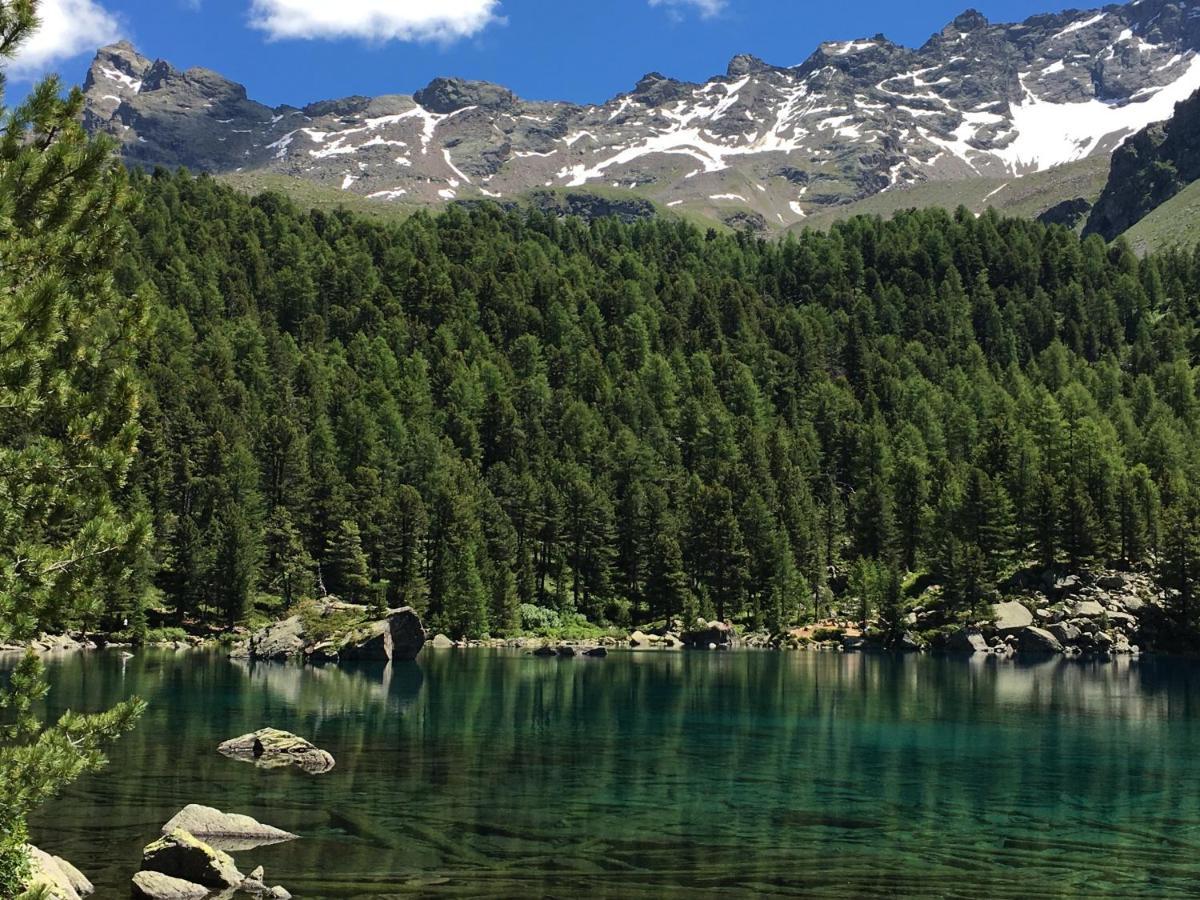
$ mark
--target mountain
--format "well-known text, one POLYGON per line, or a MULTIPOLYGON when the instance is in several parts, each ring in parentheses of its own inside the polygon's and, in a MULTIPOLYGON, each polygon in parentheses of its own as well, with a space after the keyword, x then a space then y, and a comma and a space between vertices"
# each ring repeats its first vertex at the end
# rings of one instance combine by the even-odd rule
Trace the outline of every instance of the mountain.
POLYGON ((1089 219, 1084 233, 1097 233, 1110 240, 1127 231, 1153 211, 1173 198, 1200 177, 1200 91, 1177 107, 1175 114, 1168 122, 1151 125, 1128 140, 1113 154, 1109 180, 1089 219))
POLYGON ((615 188, 667 207, 758 229, 786 227, 821 212, 901 187, 986 178, 1008 181, 1081 159, 1107 156, 1128 136, 1171 115, 1174 107, 1200 87, 1200 1, 1143 0, 1093 11, 1040 15, 1018 24, 993 24, 976 11, 965 12, 916 50, 900 46, 881 36, 821 45, 801 66, 779 67, 748 55, 733 58, 725 74, 696 85, 653 73, 602 106, 525 100, 494 84, 441 77, 413 95, 361 96, 274 108, 252 101, 245 88, 207 69, 178 70, 163 60, 153 61, 125 42, 100 49, 85 82, 87 128, 116 137, 129 164, 188 168, 216 173, 261 173, 296 178, 371 199, 421 206, 474 198, 514 199, 535 190, 615 188))

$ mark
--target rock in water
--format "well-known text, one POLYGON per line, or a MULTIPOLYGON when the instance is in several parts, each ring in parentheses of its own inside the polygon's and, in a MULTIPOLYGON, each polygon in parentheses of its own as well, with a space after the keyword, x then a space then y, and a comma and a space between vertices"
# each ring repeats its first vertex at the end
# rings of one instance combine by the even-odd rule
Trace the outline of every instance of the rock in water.
POLYGON ((159 873, 209 888, 223 890, 239 886, 244 879, 229 855, 216 849, 182 829, 177 828, 145 848, 143 852, 143 870, 159 873))
POLYGON ((224 813, 214 808, 193 804, 187 806, 172 818, 163 828, 163 833, 168 834, 178 827, 205 841, 217 849, 232 853, 297 839, 297 835, 263 824, 246 815, 224 813))
POLYGON ((31 845, 27 845, 30 865, 30 876, 28 888, 43 888, 46 892, 47 900, 79 900, 94 893, 94 888, 90 881, 70 863, 65 860, 47 853, 31 845))
POLYGON ((1031 612, 1022 604, 1016 601, 996 604, 992 607, 997 630, 1003 633, 1019 631, 1032 625, 1034 620, 1031 612))
POLYGON ((432 647, 436 649, 452 649, 455 645, 453 641, 443 634, 437 634, 430 643, 432 647))
POLYGON ((132 894, 135 900, 203 900, 211 894, 207 887, 176 878, 154 871, 140 871, 133 876, 132 887, 132 894))
POLYGON ((608 650, 604 647, 593 647, 584 652, 585 656, 593 658, 604 658, 608 656, 608 650))
POLYGON ((254 763, 263 768, 275 768, 287 766, 296 766, 311 774, 322 774, 334 768, 335 761, 332 755, 306 740, 288 732, 272 728, 264 729, 229 740, 219 745, 218 751, 231 758, 254 763))
POLYGON ((348 635, 339 652, 339 658, 350 661, 410 661, 415 659, 426 642, 427 634, 416 612, 411 607, 390 611, 385 618, 362 627, 348 635))

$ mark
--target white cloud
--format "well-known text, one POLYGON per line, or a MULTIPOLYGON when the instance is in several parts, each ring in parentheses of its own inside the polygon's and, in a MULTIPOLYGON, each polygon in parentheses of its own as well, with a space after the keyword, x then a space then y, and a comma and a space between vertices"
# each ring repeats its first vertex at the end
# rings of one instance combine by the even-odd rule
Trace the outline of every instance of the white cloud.
POLYGON ((252 0, 251 23, 275 39, 357 38, 374 41, 433 41, 445 43, 473 36, 497 20, 498 0, 252 0))
POLYGON ((120 37, 120 27, 115 17, 93 0, 42 0, 38 9, 41 25, 21 48, 9 67, 10 74, 19 79, 30 78, 44 73, 60 62, 82 54, 92 52, 102 45, 113 42, 120 37))
POLYGON ((671 8, 675 12, 688 7, 699 12, 702 18, 711 18, 722 12, 726 5, 726 0, 649 0, 651 6, 663 6, 671 8))

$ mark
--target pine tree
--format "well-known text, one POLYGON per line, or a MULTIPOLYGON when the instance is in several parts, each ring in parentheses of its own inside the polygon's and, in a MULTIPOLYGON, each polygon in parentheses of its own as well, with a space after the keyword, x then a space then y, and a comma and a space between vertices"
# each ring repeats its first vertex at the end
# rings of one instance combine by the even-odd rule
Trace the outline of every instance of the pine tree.
MULTIPOLYGON (((4 113, 0 150, 0 336, 0 612, 0 637, 22 639, 40 627, 60 628, 99 620, 107 596, 128 591, 141 570, 149 538, 149 516, 121 506, 138 430, 138 394, 130 363, 142 326, 139 302, 118 295, 112 273, 123 247, 124 217, 129 209, 126 180, 107 146, 87 139, 80 124, 83 95, 76 89, 64 96, 57 78, 38 84, 22 105, 4 113)), ((28 873, 26 817, 81 775, 104 766, 103 746, 131 727, 144 708, 137 699, 95 716, 69 714, 48 727, 31 712, 47 690, 39 660, 31 653, 19 663, 0 699, 7 723, 0 731, 0 896, 13 897, 23 890, 28 873)), ((33 0, 0 1, 0 57, 10 58, 38 24, 33 0)))
MULTIPOLYGON (((121 500, 138 435, 138 398, 131 356, 141 339, 144 313, 140 300, 118 294, 112 272, 123 247, 125 217, 130 209, 127 181, 106 144, 89 141, 80 124, 84 97, 77 89, 62 96, 61 83, 54 77, 41 82, 20 106, 4 114, 0 153, 0 294, 0 451, 0 630, 20 639, 41 627, 61 629, 99 620, 112 587, 125 580, 149 540, 149 519, 122 507, 121 500)), ((31 2, 0 3, 0 53, 10 56, 33 27, 35 5, 31 2)))
POLYGON ((364 603, 372 600, 372 584, 369 574, 368 560, 363 549, 359 527, 353 520, 343 520, 331 539, 326 554, 326 586, 329 591, 347 602, 364 603))

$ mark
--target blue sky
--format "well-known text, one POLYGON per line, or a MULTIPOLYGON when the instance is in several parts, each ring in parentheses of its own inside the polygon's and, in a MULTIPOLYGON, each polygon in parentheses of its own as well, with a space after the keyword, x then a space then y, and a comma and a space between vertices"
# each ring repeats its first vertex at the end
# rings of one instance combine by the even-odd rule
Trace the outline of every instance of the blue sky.
MULTIPOLYGON (((643 73, 656 70, 680 79, 703 80, 722 71, 733 54, 750 52, 780 66, 801 63, 821 41, 884 34, 903 45, 918 46, 963 10, 966 0, 818 2, 811 0, 378 0, 42 0, 45 25, 12 72, 16 89, 45 69, 59 70, 69 81, 81 81, 95 46, 117 36, 128 37, 148 56, 164 58, 181 67, 205 65, 247 85, 251 97, 272 105, 360 94, 409 93, 442 74, 504 83, 525 98, 598 102, 630 88, 643 73)), ((986 0, 975 5, 993 21, 1019 21, 1033 14, 1101 4, 1047 0, 986 0)))

